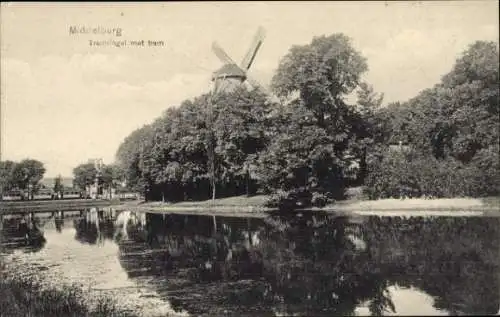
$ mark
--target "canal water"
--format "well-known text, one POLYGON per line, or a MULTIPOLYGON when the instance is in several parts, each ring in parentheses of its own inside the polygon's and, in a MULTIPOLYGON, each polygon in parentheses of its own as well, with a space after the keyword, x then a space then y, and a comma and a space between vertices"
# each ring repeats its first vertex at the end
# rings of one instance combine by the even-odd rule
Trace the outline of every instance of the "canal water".
POLYGON ((122 305, 142 316, 189 315, 220 316, 244 316, 421 315, 497 314, 499 310, 500 266, 500 217, 424 217, 340 216, 309 212, 252 218, 120 212, 108 209, 36 214, 32 216, 0 215, 0 234, 1 256, 11 269, 16 267, 21 275, 28 271, 56 284, 77 283, 94 293, 113 297, 122 305))

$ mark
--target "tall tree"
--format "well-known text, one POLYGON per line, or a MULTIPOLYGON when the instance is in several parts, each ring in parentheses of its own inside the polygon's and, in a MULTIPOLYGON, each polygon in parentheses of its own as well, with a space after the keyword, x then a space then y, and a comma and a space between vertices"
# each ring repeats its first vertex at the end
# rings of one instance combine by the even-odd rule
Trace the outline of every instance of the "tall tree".
POLYGON ((242 193, 251 194, 256 180, 253 172, 257 164, 257 160, 260 154, 267 146, 269 142, 269 134, 267 130, 269 126, 268 117, 275 104, 267 101, 266 96, 257 91, 249 91, 242 87, 230 93, 222 95, 219 99, 215 110, 216 118, 214 123, 216 142, 215 152, 219 160, 218 176, 220 184, 223 188, 223 195, 236 195, 242 193))
POLYGON ((64 191, 64 186, 62 182, 62 177, 63 176, 59 175, 55 178, 54 185, 53 189, 56 194, 58 194, 62 195, 64 191))
POLYGON ((110 164, 112 165, 104 165, 102 169, 101 174, 100 182, 104 188, 107 188, 111 199, 111 194, 112 188, 116 188, 117 184, 123 181, 124 177, 122 171, 122 170, 119 165, 115 164, 110 164))
POLYGON ((13 172, 14 183, 22 190, 27 190, 29 199, 33 198, 34 193, 36 193, 39 188, 39 183, 43 176, 46 170, 43 163, 37 160, 31 159, 26 159, 15 165, 13 172))
POLYGON ((353 48, 348 37, 342 34, 334 34, 330 36, 314 37, 311 44, 300 46, 293 46, 288 53, 281 61, 271 84, 274 91, 279 97, 287 97, 297 92, 303 105, 313 112, 319 126, 324 127, 328 119, 330 127, 342 126, 346 109, 344 97, 349 94, 359 85, 360 77, 368 68, 365 58, 353 48))
POLYGON ((74 175, 73 184, 76 185, 79 189, 85 190, 89 186, 95 183, 96 175, 97 175, 97 171, 93 162, 84 163, 79 165, 73 169, 73 177, 74 175))
POLYGON ((261 174, 271 191, 280 190, 295 194, 300 192, 314 198, 313 193, 332 194, 338 198, 342 197, 349 165, 348 145, 356 132, 353 128, 356 115, 355 109, 345 102, 345 97, 358 87, 361 75, 367 70, 366 60, 352 46, 348 37, 342 34, 335 34, 330 36, 315 37, 309 45, 294 46, 282 60, 272 81, 272 88, 279 97, 290 100, 294 95, 298 97, 288 106, 283 108, 276 122, 284 121, 288 123, 281 127, 261 160, 261 174))
POLYGON ((407 183, 411 179, 408 186, 417 193, 451 197, 459 195, 473 196, 494 195, 500 192, 499 121, 499 64, 498 43, 478 41, 469 46, 457 60, 451 71, 446 74, 439 83, 428 89, 423 90, 415 97, 404 103, 391 105, 379 113, 380 118, 384 120, 386 140, 401 141, 409 144, 419 154, 410 160, 406 157, 401 161, 387 151, 385 160, 381 158, 379 167, 374 167, 369 185, 377 192, 397 191, 393 184, 407 183), (405 171, 402 173, 393 173, 399 168, 405 171), (398 168, 390 167, 394 163, 398 168))
POLYGON ((365 82, 361 82, 357 91, 357 97, 356 112, 353 114, 352 127, 354 131, 350 144, 350 150, 359 160, 359 171, 356 177, 356 184, 361 185, 364 181, 365 177, 368 172, 368 167, 373 159, 374 153, 379 152, 378 146, 383 142, 383 122, 378 118, 377 114, 381 107, 384 95, 376 93, 371 85, 365 82))
POLYGON ((152 125, 146 125, 134 131, 128 136, 124 140, 120 145, 116 154, 117 163, 124 172, 127 183, 127 186, 134 190, 144 192, 145 184, 145 178, 141 166, 143 165, 146 141, 152 138, 152 134, 154 131, 152 125))
POLYGON ((10 190, 11 188, 15 186, 14 177, 13 173, 16 165, 17 163, 12 161, 6 160, 8 161, 0 161, 0 193, 3 192, 10 190))

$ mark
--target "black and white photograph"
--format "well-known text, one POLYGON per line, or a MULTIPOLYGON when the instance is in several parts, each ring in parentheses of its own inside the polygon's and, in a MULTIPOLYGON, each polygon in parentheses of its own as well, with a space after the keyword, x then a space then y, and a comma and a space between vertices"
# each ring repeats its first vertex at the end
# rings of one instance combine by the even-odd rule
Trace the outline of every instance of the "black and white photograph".
POLYGON ((494 0, 455 1, 261 1, 81 2, 1 2, 0 16, 0 317, 99 317, 408 316, 500 315, 500 157, 499 2, 494 0))

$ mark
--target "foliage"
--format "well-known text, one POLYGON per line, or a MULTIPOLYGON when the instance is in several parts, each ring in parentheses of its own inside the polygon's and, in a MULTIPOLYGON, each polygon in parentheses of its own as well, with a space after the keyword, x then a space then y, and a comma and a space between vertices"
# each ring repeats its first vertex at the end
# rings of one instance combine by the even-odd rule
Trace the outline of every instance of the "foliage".
POLYGON ((95 183, 96 175, 97 175, 97 171, 93 162, 84 163, 79 165, 73 169, 73 173, 74 177, 73 184, 81 189, 85 189, 89 186, 95 183))
POLYGON ((357 98, 356 111, 353 116, 353 123, 354 137, 350 143, 350 150, 355 157, 358 158, 359 166, 354 182, 351 182, 350 185, 362 185, 368 172, 368 165, 375 159, 373 154, 377 152, 380 146, 384 141, 384 121, 379 119, 377 113, 381 108, 384 95, 375 92, 372 86, 365 82, 361 82, 357 91, 357 98))
MULTIPOLYGON (((185 101, 178 108, 170 108, 152 124, 134 132, 121 145, 117 154, 118 162, 124 169, 128 181, 150 199, 175 201, 190 199, 205 199, 209 197, 209 176, 207 148, 208 135, 207 122, 207 111, 210 106, 208 96, 204 95, 194 99, 185 101)), ((213 120, 217 186, 217 191, 221 197, 255 193, 256 181, 254 171, 259 153, 268 143, 268 133, 266 129, 266 122, 271 106, 264 95, 256 91, 251 92, 241 88, 229 93, 218 96, 213 105, 213 120)))
POLYGON ((432 156, 423 155, 414 150, 402 151, 393 151, 389 150, 384 153, 381 161, 376 165, 372 167, 372 171, 366 180, 366 191, 370 198, 389 198, 418 197, 422 196, 438 198, 467 197, 475 197, 496 195, 500 190, 500 165, 498 160, 492 162, 488 160, 495 156, 488 152, 480 152, 471 164, 465 164, 454 158, 438 159, 432 156))
POLYGON ((115 187, 117 186, 119 182, 123 181, 124 178, 123 171, 119 165, 115 164, 111 164, 109 165, 105 165, 102 167, 101 176, 101 181, 104 186, 109 187, 115 187))
POLYGON ((412 195, 430 195, 440 197, 497 195, 500 191, 499 184, 499 103, 498 88, 499 70, 498 49, 496 43, 478 41, 470 46, 456 62, 452 70, 434 87, 423 91, 414 98, 405 103, 394 103, 376 113, 383 128, 383 141, 386 145, 401 142, 412 147, 421 156, 397 157, 382 150, 375 151, 370 170, 371 175, 367 183, 372 197, 399 196, 396 186, 401 186, 411 188, 412 195))
POLYGON ((28 195, 32 198, 34 193, 36 193, 39 188, 41 180, 46 170, 43 163, 37 160, 31 159, 25 159, 20 162, 6 161, 0 162, 0 187, 4 189, 19 189, 27 191, 28 195))
MULTIPOLYGON (((273 120, 276 132, 271 143, 260 158, 260 171, 263 188, 270 192, 279 192, 278 196, 271 199, 270 205, 283 204, 288 205, 292 196, 301 197, 310 197, 302 205, 312 205, 312 196, 325 198, 314 201, 321 205, 332 198, 339 199, 344 197, 344 189, 350 179, 349 171, 353 163, 361 157, 363 147, 361 144, 368 135, 368 126, 361 123, 370 111, 369 106, 377 106, 372 102, 373 90, 364 95, 364 103, 357 109, 347 104, 344 100, 346 96, 359 86, 361 76, 367 69, 366 61, 358 52, 353 49, 348 38, 341 34, 335 34, 328 37, 324 36, 314 38, 310 44, 302 46, 294 46, 281 62, 275 75, 272 80, 272 86, 276 94, 285 99, 295 94, 298 98, 279 109, 273 120)), ((360 88, 368 91, 370 87, 366 84, 360 88)))
POLYGON ((359 186, 366 182, 372 197, 399 196, 403 190, 415 195, 430 194, 436 196, 492 194, 498 190, 498 101, 498 49, 494 43, 478 42, 471 45, 439 83, 406 102, 396 102, 382 108, 383 94, 376 93, 372 86, 361 79, 368 68, 366 60, 352 46, 348 37, 342 34, 314 37, 308 45, 293 46, 280 63, 270 85, 281 102, 272 102, 259 92, 240 89, 219 95, 213 100, 207 95, 184 101, 177 107, 170 107, 155 121, 131 133, 117 150, 117 161, 130 188, 142 192, 147 199, 173 201, 208 199, 214 189, 219 197, 261 193, 273 195, 268 204, 272 206, 294 206, 323 205, 333 200, 344 198, 344 189, 349 186, 359 186), (414 149, 411 159, 386 152, 389 145, 401 143, 414 149), (211 184, 208 150, 214 148, 215 184, 211 184), (444 184, 462 187, 447 190, 433 188, 444 184), (356 104, 348 104, 347 97, 357 93, 356 104), (467 186, 458 186, 460 177, 466 181, 467 186))
POLYGON ((93 162, 89 161, 88 163, 84 163, 79 165, 73 169, 73 176, 74 174, 73 185, 85 191, 89 186, 94 186, 97 178, 99 188, 98 192, 105 188, 110 189, 115 188, 125 179, 124 172, 121 166, 117 164, 103 165, 100 171, 97 170, 93 162))
POLYGON ((12 161, 0 161, 0 190, 5 191, 6 191, 15 187, 14 172, 15 167, 17 163, 12 161))
POLYGON ((319 126, 324 126, 326 120, 342 120, 341 114, 344 110, 343 97, 351 92, 358 86, 361 74, 367 70, 366 60, 351 46, 349 38, 341 33, 328 36, 314 37, 310 45, 293 46, 290 51, 281 61, 277 71, 272 80, 272 88, 279 97, 286 97, 298 91, 300 99, 309 110, 313 112, 319 126))
POLYGON ((15 276, 7 276, 7 274, 0 273, 1 276, 0 281, 0 311, 2 316, 12 316, 10 317, 33 316, 49 317, 56 316, 87 316, 91 317, 106 316, 135 316, 129 312, 120 310, 115 301, 108 297, 99 297, 96 302, 92 307, 85 302, 88 295, 83 292, 79 285, 65 285, 59 288, 51 287, 46 287, 43 282, 32 276, 23 277, 15 276))

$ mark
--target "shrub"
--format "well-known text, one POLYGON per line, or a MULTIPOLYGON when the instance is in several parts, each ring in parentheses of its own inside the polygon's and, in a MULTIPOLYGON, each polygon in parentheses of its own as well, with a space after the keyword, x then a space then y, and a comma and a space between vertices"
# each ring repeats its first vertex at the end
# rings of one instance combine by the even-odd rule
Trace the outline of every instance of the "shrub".
POLYGON ((322 193, 305 189, 295 189, 297 190, 286 191, 280 190, 270 196, 266 203, 266 207, 277 208, 283 210, 293 210, 297 208, 312 207, 323 207, 330 203, 334 201, 332 194, 328 193, 322 193))
POLYGON ((307 191, 300 189, 296 190, 292 190, 288 191, 279 190, 271 195, 266 203, 267 207, 275 208, 279 208, 281 210, 292 210, 298 207, 303 207, 311 205, 312 195, 307 191))
POLYGON ((499 186, 498 156, 492 155, 492 151, 479 155, 468 165, 452 158, 439 160, 432 156, 421 155, 413 151, 403 152, 386 151, 383 155, 381 160, 371 166, 365 185, 365 190, 370 199, 413 197, 429 196, 439 198, 444 197, 448 198, 455 197, 473 197, 497 195, 500 191, 499 186))
POLYGON ((87 301, 87 296, 82 289, 80 285, 64 285, 60 286, 48 285, 41 278, 31 275, 17 275, 12 272, 6 274, 4 265, 0 260, 0 316, 42 316, 86 316, 90 317, 105 316, 119 316, 123 317, 134 316, 134 314, 128 311, 119 309, 114 299, 107 297, 98 297, 96 305, 90 305, 87 301))
POLYGON ((315 192, 312 194, 312 198, 311 202, 312 206, 317 207, 322 207, 326 206, 326 205, 334 202, 334 199, 333 199, 331 194, 329 193, 323 193, 315 192))

